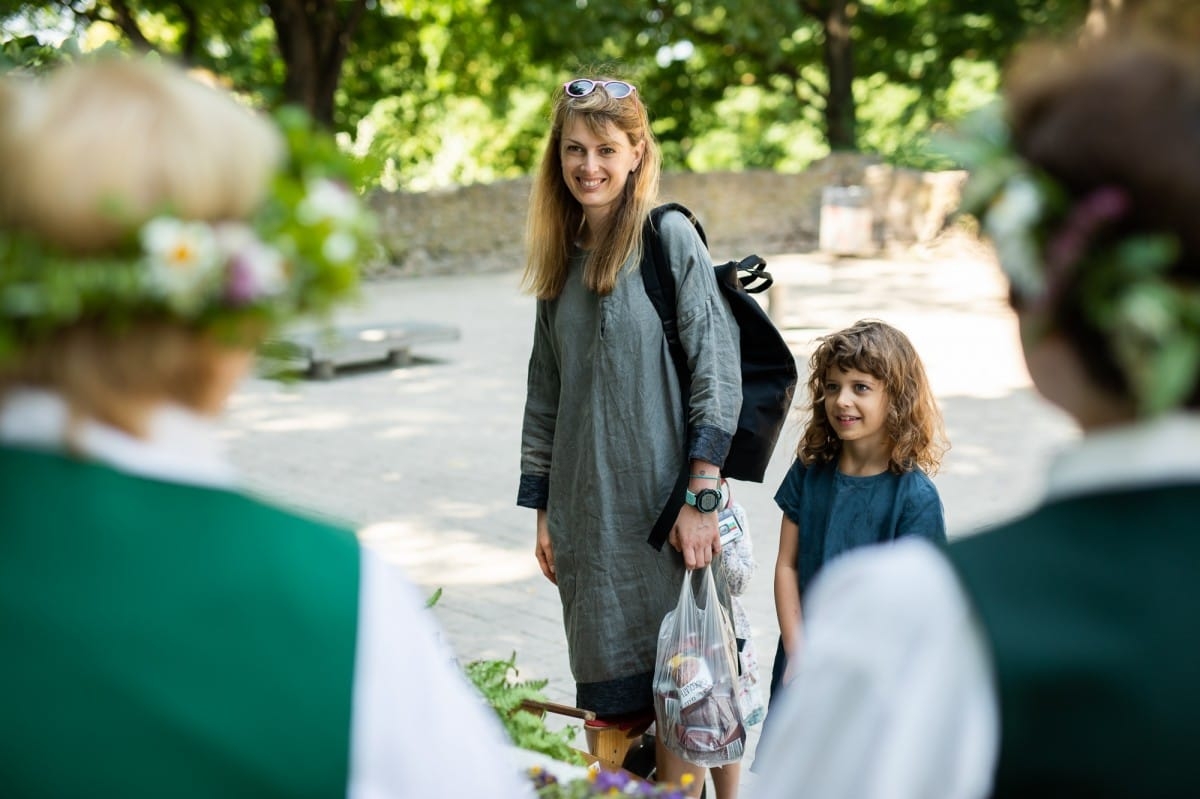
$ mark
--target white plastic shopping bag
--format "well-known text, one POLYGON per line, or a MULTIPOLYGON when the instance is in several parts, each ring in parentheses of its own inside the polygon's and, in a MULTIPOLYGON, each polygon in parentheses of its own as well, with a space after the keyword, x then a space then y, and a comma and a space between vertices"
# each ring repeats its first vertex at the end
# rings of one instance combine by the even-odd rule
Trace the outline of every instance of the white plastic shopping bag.
POLYGON ((658 735, 667 748, 688 762, 705 767, 720 766, 739 760, 744 753, 746 734, 738 702, 737 651, 731 620, 719 601, 711 567, 686 572, 677 607, 666 614, 660 627, 654 683, 658 735))

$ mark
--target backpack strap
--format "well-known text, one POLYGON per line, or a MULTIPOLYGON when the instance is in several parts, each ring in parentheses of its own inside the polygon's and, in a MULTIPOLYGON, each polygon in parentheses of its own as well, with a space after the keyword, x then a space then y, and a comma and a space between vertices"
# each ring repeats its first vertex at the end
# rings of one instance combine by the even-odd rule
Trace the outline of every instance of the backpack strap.
POLYGON ((696 227, 702 239, 706 244, 706 237, 698 221, 689 209, 677 203, 667 203, 653 209, 642 233, 642 248, 641 273, 646 292, 661 320, 671 356, 682 387, 686 390, 690 384, 690 376, 678 329, 676 283, 659 233, 662 217, 670 211, 677 211, 688 217, 696 227))
POLYGON ((749 294, 760 293, 770 288, 773 284, 773 277, 770 272, 766 271, 766 261, 757 255, 749 255, 736 264, 736 276, 743 290, 749 294))
MULTIPOLYGON (((685 404, 690 394, 690 374, 678 330, 676 284, 659 233, 662 216, 670 211, 677 211, 684 214, 695 226, 702 240, 707 245, 706 236, 699 222, 689 209, 677 203, 668 203, 653 208, 642 232, 642 254, 640 270, 647 295, 660 317, 685 404)), ((683 504, 689 478, 690 468, 685 452, 685 463, 666 504, 652 528, 647 542, 660 551, 667 539, 683 504)))

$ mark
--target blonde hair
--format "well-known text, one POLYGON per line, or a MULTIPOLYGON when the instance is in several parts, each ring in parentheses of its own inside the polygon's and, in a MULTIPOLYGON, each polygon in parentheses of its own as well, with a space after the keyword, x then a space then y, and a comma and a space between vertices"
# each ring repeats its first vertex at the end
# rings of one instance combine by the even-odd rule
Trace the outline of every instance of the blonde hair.
POLYGON ((203 413, 214 413, 223 402, 221 374, 229 355, 237 350, 230 345, 171 323, 142 323, 118 331, 84 324, 77 325, 52 338, 35 344, 0 371, 0 401, 12 389, 27 386, 53 389, 65 399, 75 422, 91 418, 138 437, 148 433, 147 407, 164 399, 203 413))
POLYGON ((275 128, 224 93, 199 83, 175 67, 148 61, 110 58, 61 67, 42 81, 12 86, 5 95, 0 126, 0 226, 27 231, 70 254, 97 253, 115 247, 155 214, 168 210, 180 218, 211 221, 246 218, 261 204, 282 155, 282 142, 275 128))
POLYGON ((839 456, 842 442, 825 412, 825 382, 828 371, 833 367, 864 372, 883 382, 888 402, 885 431, 891 443, 889 470, 899 474, 919 468, 928 474, 936 474, 942 457, 949 447, 942 418, 920 357, 905 334, 882 321, 865 319, 848 328, 823 337, 810 359, 809 394, 811 402, 809 419, 796 454, 806 464, 835 461, 839 456))
MULTIPOLYGON (((245 219, 261 206, 283 154, 283 140, 274 126, 223 92, 198 83, 173 66, 142 60, 105 59, 64 66, 42 80, 11 79, 0 85, 0 228, 32 234, 64 254, 92 255, 118 251, 144 222, 163 211, 185 219, 213 221, 245 219)), ((210 396, 225 355, 250 346, 262 332, 248 329, 228 331, 219 338, 167 321, 138 321, 116 328, 83 320, 50 339, 17 353, 0 367, 0 399, 18 385, 40 386, 60 392, 77 418, 95 418, 136 435, 145 434, 141 408, 156 401, 172 400, 198 410, 211 410, 210 396)))
POLYGON ((602 295, 612 292, 622 266, 634 255, 640 252, 642 227, 657 199, 661 169, 661 152, 650 128, 647 110, 636 91, 623 98, 613 98, 602 88, 584 97, 572 97, 560 90, 553 109, 551 131, 532 187, 526 233, 528 256, 522 282, 523 288, 541 299, 551 299, 559 295, 565 283, 569 258, 575 239, 584 223, 583 208, 570 192, 563 179, 561 150, 564 131, 577 120, 583 122, 591 132, 599 133, 612 126, 627 135, 632 145, 646 144, 640 165, 630 176, 620 202, 613 214, 606 232, 588 256, 583 278, 585 287, 602 295))

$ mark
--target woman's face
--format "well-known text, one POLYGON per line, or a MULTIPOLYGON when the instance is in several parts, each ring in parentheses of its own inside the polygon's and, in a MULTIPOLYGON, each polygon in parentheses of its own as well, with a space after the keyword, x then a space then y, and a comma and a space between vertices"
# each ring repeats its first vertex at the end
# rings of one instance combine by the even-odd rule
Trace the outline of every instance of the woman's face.
POLYGON ((608 217, 619 201, 630 174, 640 166, 645 144, 632 145, 628 135, 610 123, 597 135, 580 118, 576 118, 564 128, 561 146, 562 175, 568 189, 583 207, 585 215, 593 228, 608 217))

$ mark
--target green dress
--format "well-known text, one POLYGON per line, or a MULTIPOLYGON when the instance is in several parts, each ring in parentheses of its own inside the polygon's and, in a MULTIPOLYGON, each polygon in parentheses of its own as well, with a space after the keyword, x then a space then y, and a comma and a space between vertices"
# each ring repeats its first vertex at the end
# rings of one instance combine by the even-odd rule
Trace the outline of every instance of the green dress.
POLYGON ((56 399, 43 395, 0 408, 0 697, 5 723, 0 735, 0 793, 7 797, 264 797, 437 796, 448 790, 483 796, 524 796, 526 787, 508 761, 506 744, 494 716, 468 684, 437 637, 435 623, 409 585, 388 564, 359 546, 352 531, 301 517, 234 491, 199 466, 206 453, 193 437, 185 449, 147 445, 106 428, 90 427, 82 441, 112 462, 66 456, 53 450, 53 421, 37 446, 22 440, 47 410, 66 416, 56 399), (459 775, 453 770, 468 760, 473 768, 459 775), (15 404, 31 413, 11 413, 15 404))
POLYGON ((565 288, 557 299, 538 302, 522 437, 520 506, 547 509, 571 667, 580 706, 609 715, 649 709, 659 625, 677 601, 684 571, 681 556, 668 545, 658 552, 646 541, 688 457, 723 463, 742 402, 737 329, 718 290, 709 254, 687 218, 671 212, 662 219, 661 236, 676 279, 680 337, 692 365, 692 397, 682 399, 660 319, 647 296, 635 263, 627 265, 611 294, 602 298, 582 285, 583 252, 573 255, 565 288))
POLYGON ((986 631, 994 664, 1001 723, 1000 749, 995 776, 995 796, 1036 796, 1195 797, 1196 718, 1200 717, 1200 635, 1195 624, 1200 614, 1200 474, 1189 479, 1081 495, 1050 502, 1028 516, 993 531, 958 541, 948 551, 986 631))

